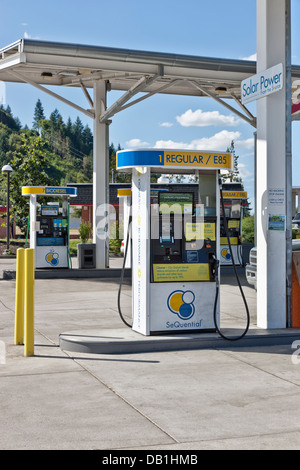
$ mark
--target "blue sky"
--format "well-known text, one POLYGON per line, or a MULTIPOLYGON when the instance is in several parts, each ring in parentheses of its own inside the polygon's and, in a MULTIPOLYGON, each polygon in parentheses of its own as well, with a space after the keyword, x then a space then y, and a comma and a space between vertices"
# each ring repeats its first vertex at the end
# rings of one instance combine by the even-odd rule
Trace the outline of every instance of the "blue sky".
MULTIPOLYGON (((256 53, 256 0, 241 1, 235 0, 213 0, 209 2, 202 0, 153 0, 149 3, 135 0, 71 0, 44 2, 33 0, 1 0, 0 48, 25 37, 34 39, 173 53, 225 58, 248 58, 256 53)), ((207 148, 225 151, 233 138, 239 161, 240 174, 251 201, 254 193, 253 136, 254 128, 237 118, 225 108, 208 98, 177 97, 158 95, 146 100, 116 115, 110 127, 110 142, 123 148, 134 147, 177 146, 191 148, 207 148)), ((56 107, 66 121, 70 116, 73 122, 77 116, 92 128, 92 121, 84 115, 28 85, 6 83, 5 88, 5 104, 10 106, 14 115, 20 118, 22 124, 31 127, 36 100, 40 97, 47 118, 56 107)), ((292 63, 300 65, 300 33, 295 21, 300 18, 300 0, 292 0, 292 63)), ((293 125, 293 186, 300 186, 300 166, 298 162, 300 154, 300 123, 296 121, 293 125)), ((86 99, 81 90, 59 89, 55 91, 85 107, 86 99)), ((108 106, 121 95, 117 92, 110 92, 108 96, 108 106)), ((256 115, 255 104, 251 103, 250 110, 256 115)))

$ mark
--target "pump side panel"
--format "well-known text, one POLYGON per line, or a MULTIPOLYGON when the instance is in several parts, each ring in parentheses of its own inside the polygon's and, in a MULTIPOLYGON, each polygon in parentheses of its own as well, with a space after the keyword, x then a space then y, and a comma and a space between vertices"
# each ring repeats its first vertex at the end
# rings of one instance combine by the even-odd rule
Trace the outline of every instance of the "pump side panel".
MULTIPOLYGON (((232 267, 232 259, 229 247, 229 245, 220 245, 219 258, 221 266, 222 265, 231 265, 232 267)), ((235 265, 237 266, 242 264, 242 245, 231 245, 231 248, 234 260, 235 265)))
POLYGON ((146 168, 133 169, 132 174, 132 258, 132 281, 133 303, 133 330, 145 335, 149 335, 149 295, 150 259, 149 255, 150 249, 149 239, 150 221, 150 216, 149 212, 150 204, 150 170, 146 168))
MULTIPOLYGON (((213 315, 214 304, 216 292, 216 282, 186 282, 184 283, 154 283, 150 284, 150 329, 151 333, 160 332, 173 334, 189 332, 199 330, 215 330, 213 315)), ((217 308, 217 320, 219 317, 219 302, 217 308)))
POLYGON ((35 257, 36 261, 36 268, 68 268, 68 257, 67 246, 37 246, 35 251, 37 252, 35 257))

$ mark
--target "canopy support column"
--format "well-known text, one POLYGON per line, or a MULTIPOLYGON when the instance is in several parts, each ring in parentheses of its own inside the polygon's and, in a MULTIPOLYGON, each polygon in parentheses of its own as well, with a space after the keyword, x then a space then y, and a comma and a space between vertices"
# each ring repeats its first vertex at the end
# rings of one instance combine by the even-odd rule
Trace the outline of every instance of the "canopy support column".
POLYGON ((109 226, 108 189, 109 173, 108 150, 108 122, 100 123, 100 116, 106 111, 106 82, 102 80, 94 81, 94 107, 95 113, 93 139, 93 241, 96 245, 96 268, 99 269, 109 267, 109 226))
POLYGON ((290 0, 257 0, 257 74, 279 63, 283 63, 284 83, 283 89, 257 101, 257 254, 257 325, 262 328, 285 328, 289 326, 291 310, 291 271, 292 267, 291 200, 292 191, 291 178, 291 105, 290 26, 290 0))

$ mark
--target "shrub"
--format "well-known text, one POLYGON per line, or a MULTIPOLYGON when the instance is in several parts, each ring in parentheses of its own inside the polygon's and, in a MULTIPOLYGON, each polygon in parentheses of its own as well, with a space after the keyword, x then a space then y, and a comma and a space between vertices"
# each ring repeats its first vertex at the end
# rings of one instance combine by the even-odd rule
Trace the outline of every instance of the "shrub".
POLYGON ((242 223, 242 241, 245 242, 254 243, 254 216, 251 216, 243 218, 242 223))
POLYGON ((86 243, 88 241, 91 231, 92 228, 90 223, 88 222, 81 222, 79 229, 80 238, 82 243, 86 243))

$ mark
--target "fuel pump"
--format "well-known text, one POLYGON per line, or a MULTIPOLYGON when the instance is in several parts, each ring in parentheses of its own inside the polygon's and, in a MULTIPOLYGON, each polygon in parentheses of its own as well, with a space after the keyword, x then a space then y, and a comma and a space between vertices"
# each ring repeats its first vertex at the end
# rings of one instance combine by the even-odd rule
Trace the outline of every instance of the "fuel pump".
POLYGON ((220 197, 223 217, 223 221, 229 249, 230 254, 232 259, 232 263, 235 275, 240 292, 244 303, 246 314, 246 326, 244 330, 240 335, 233 337, 229 337, 224 334, 220 329, 218 324, 217 313, 217 304, 219 296, 220 286, 219 278, 217 279, 216 288, 216 293, 214 309, 214 320, 216 328, 221 337, 223 337, 225 340, 234 341, 242 339, 247 333, 250 325, 250 315, 246 299, 240 282, 235 263, 228 229, 226 213, 225 212, 224 198, 223 194, 222 183, 221 177, 219 175, 219 179, 220 197))
POLYGON ((242 240, 242 222, 244 206, 245 206, 247 198, 247 192, 244 191, 241 183, 234 183, 223 183, 222 188, 222 193, 224 201, 224 212, 221 205, 220 232, 220 261, 221 265, 232 265, 234 261, 236 265, 243 265, 242 240), (226 217, 227 225, 227 232, 225 228, 224 217, 226 217), (231 249, 230 251, 229 247, 227 235, 230 239, 231 249))
MULTIPOLYGON (((219 235, 220 231, 220 200, 218 175, 220 169, 232 169, 232 155, 228 153, 208 152, 191 152, 172 150, 135 150, 117 152, 117 170, 132 171, 132 209, 131 232, 133 252, 132 261, 132 329, 144 335, 215 331, 219 323, 219 307, 218 284, 220 275, 217 257, 220 245, 219 235), (181 173, 196 174, 199 182, 198 200, 194 202, 193 195, 167 192, 159 194, 159 204, 150 206, 150 173, 181 173)), ((118 299, 120 314, 120 289, 118 299)))
POLYGON ((59 204, 56 205, 48 204, 46 205, 42 205, 36 219, 37 223, 36 240, 36 267, 39 268, 68 267, 69 247, 69 229, 68 204, 66 207, 60 208, 59 204))
POLYGON ((69 187, 22 187, 22 195, 30 197, 30 247, 35 249, 35 268, 70 268, 69 238, 69 205, 68 198, 73 197, 77 195, 77 189, 69 187), (57 202, 52 202, 37 204, 37 196, 55 197, 60 196, 61 203, 57 202))

